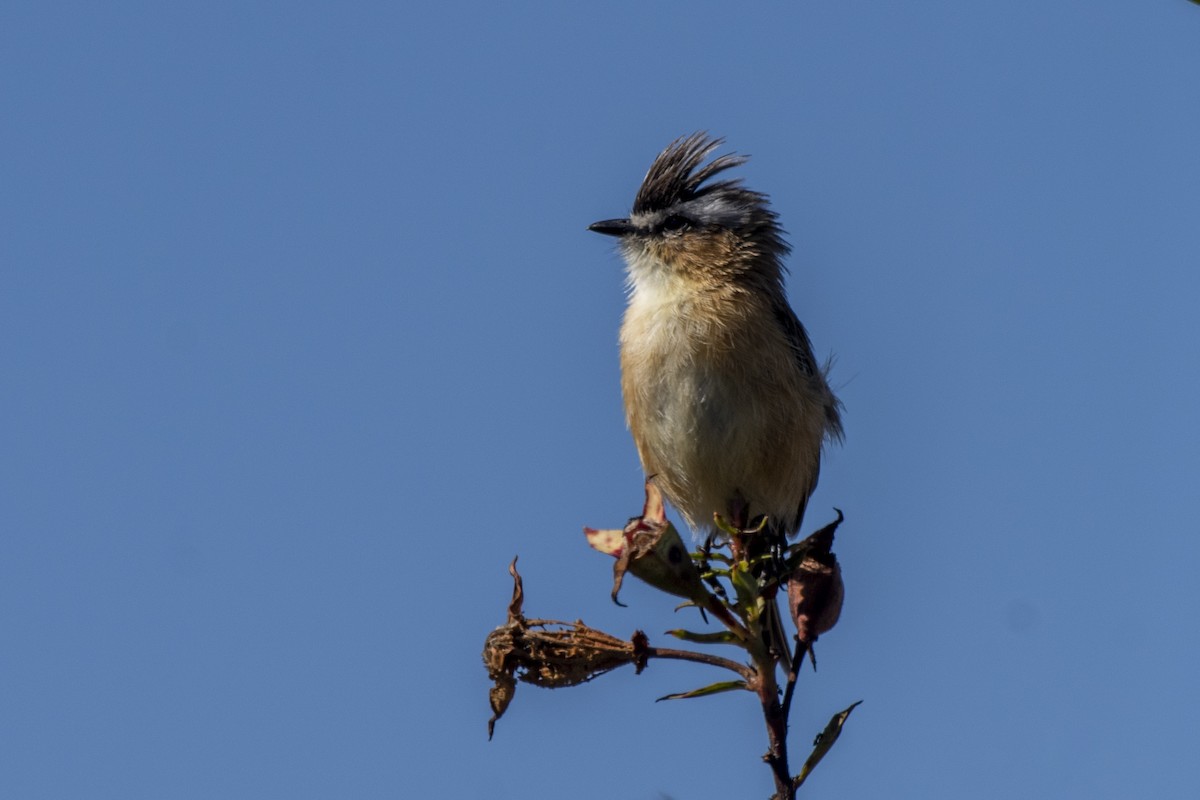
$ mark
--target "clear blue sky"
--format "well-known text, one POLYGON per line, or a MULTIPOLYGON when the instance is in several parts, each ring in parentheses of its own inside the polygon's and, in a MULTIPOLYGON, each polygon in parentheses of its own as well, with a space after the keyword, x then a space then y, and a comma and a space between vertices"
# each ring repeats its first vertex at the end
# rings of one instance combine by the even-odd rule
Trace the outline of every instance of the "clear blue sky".
POLYGON ((846 403, 847 444, 829 454, 808 527, 846 511, 838 547, 849 589, 841 625, 820 642, 820 673, 803 676, 792 726, 796 760, 831 713, 862 698, 843 738, 810 782, 812 797, 1053 798, 1194 797, 1200 687, 1197 479, 1200 474, 1200 8, 1183 1, 656 4, 6 3, 0 14, 0 790, 4 798, 766 798, 762 724, 748 695, 655 705, 653 698, 715 679, 706 669, 657 664, 556 693, 523 686, 490 744, 482 639, 505 616, 508 560, 520 553, 531 614, 585 621, 623 636, 696 622, 649 589, 628 583, 623 610, 608 602, 611 561, 586 549, 580 527, 618 525, 640 508, 641 475, 621 414, 615 334, 623 307, 622 271, 611 242, 584 230, 592 220, 624 214, 652 157, 673 137, 704 128, 754 157, 741 174, 772 197, 795 246, 789 292, 846 403))

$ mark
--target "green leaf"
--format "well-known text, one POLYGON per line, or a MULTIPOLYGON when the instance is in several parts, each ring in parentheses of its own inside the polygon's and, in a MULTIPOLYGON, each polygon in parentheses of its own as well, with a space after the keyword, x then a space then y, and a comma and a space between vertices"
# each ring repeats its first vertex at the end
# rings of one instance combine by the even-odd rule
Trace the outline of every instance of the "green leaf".
POLYGON ((813 750, 803 766, 801 772, 794 781, 794 785, 797 789, 807 778, 812 771, 828 752, 839 737, 843 726, 851 713, 862 701, 860 700, 833 716, 823 731, 816 737, 813 750))
POLYGON ((734 681, 725 681, 712 684, 708 686, 693 690, 688 692, 676 693, 657 698, 656 702, 675 699, 682 699, 706 696, 735 690, 748 689, 746 682, 741 680, 734 681))
POLYGON ((739 604, 748 604, 760 594, 757 580, 750 572, 749 565, 745 562, 740 562, 730 575, 730 580, 735 590, 739 604))
POLYGON ((739 535, 740 531, 722 516, 719 514, 714 513, 714 523, 716 527, 729 536, 732 537, 739 535))
POLYGON ((706 633, 697 633, 681 629, 667 630, 665 634, 687 641, 704 644, 737 644, 741 641, 730 631, 725 631, 706 633))

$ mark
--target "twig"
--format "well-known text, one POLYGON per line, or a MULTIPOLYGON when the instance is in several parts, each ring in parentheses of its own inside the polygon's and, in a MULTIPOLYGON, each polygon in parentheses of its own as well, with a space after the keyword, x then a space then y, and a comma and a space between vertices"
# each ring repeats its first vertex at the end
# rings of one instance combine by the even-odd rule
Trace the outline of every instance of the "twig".
POLYGON ((807 648, 806 644, 797 638, 797 644, 792 660, 792 666, 789 672, 782 705, 782 713, 785 720, 790 717, 790 708, 799 672, 802 667, 807 648))
POLYGON ((707 603, 703 608, 719 620, 742 641, 746 641, 749 635, 746 628, 729 610, 720 599, 710 594, 707 603))
POLYGON ((775 798, 779 800, 794 800, 795 793, 788 765, 787 742, 787 717, 779 700, 779 692, 775 674, 775 664, 768 652, 755 657, 758 676, 754 686, 760 700, 768 734, 769 748, 763 759, 771 768, 776 788, 775 798))
POLYGON ((756 680, 756 673, 751 667, 725 658, 702 652, 647 646, 643 652, 648 658, 659 658, 690 661, 723 668, 734 672, 743 678, 748 684, 756 680))

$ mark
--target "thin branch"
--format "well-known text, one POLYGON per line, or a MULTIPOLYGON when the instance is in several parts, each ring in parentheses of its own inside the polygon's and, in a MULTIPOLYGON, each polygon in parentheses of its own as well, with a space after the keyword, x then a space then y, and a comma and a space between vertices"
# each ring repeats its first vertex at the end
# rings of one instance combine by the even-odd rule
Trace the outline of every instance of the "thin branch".
POLYGON ((701 652, 647 646, 643 652, 647 657, 690 661, 726 669, 736 673, 749 683, 756 679, 756 673, 751 667, 734 661, 707 653, 701 652))
POLYGON ((795 793, 788 765, 787 738, 788 729, 786 716, 780 703, 778 686, 775 676, 775 664, 769 654, 755 659, 759 678, 754 687, 759 698, 768 734, 769 748, 763 759, 771 769, 776 788, 775 798, 779 800, 793 800, 795 793))
POLYGON ((793 695, 799 672, 802 667, 805 655, 808 647, 797 637, 797 642, 792 661, 792 667, 789 672, 782 705, 782 715, 786 721, 789 717, 793 695))
POLYGON ((747 641, 749 633, 745 626, 733 615, 721 600, 710 594, 705 609, 720 621, 742 641, 747 641))

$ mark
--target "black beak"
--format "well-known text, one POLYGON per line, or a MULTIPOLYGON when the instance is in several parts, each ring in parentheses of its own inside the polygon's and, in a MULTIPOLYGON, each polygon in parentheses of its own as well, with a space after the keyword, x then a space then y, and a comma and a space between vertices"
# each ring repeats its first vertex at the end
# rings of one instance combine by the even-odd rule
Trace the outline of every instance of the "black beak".
POLYGON ((589 225, 588 230, 606 235, 615 236, 624 236, 634 232, 635 228, 628 219, 611 219, 599 221, 589 225))

